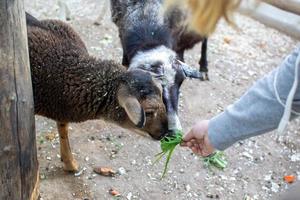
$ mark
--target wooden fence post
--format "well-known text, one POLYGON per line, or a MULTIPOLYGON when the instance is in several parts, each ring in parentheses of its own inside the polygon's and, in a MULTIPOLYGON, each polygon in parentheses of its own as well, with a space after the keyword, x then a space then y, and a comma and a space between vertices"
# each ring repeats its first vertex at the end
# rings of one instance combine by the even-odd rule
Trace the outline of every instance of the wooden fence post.
MULTIPOLYGON (((272 5, 267 3, 262 2, 258 3, 257 2, 256 0, 248 0, 246 1, 242 1, 241 6, 240 4, 239 11, 243 14, 245 14, 253 18, 266 25, 277 29, 289 35, 297 38, 300 39, 300 15, 295 14, 291 12, 288 12, 272 5)), ((298 0, 293 0, 296 1, 300 1, 298 0)), ((287 0, 290 1, 292 0, 287 0)))
POLYGON ((27 40, 27 34, 23 1, 21 0, 0 0, 0 200, 36 200, 38 197, 38 166, 35 133, 35 125, 31 76, 29 64, 29 60, 27 40))
POLYGON ((261 0, 267 3, 277 7, 286 11, 291 12, 295 14, 300 15, 300 0, 261 0))

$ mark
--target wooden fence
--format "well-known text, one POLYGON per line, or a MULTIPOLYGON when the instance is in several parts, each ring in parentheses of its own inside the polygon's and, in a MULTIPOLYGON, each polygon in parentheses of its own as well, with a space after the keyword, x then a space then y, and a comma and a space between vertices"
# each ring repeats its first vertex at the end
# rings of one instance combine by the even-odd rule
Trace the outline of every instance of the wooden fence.
POLYGON ((36 200, 38 197, 38 168, 35 133, 35 126, 32 88, 27 41, 27 36, 24 7, 22 0, 0 0, 0 200, 36 200))
POLYGON ((300 0, 264 0, 260 1, 250 0, 243 0, 239 9, 241 13, 249 15, 255 19, 266 25, 277 29, 299 39, 300 39, 300 0))

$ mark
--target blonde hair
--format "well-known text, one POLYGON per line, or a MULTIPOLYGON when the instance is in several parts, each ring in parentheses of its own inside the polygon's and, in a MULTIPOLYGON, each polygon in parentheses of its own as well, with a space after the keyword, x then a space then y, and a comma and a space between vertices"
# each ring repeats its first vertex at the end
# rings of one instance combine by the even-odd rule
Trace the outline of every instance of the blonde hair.
POLYGON ((189 10, 191 11, 188 19, 188 23, 193 30, 204 36, 207 36, 213 33, 219 20, 223 17, 229 24, 233 25, 232 16, 232 12, 240 5, 240 0, 183 0, 166 0, 166 7, 169 8, 183 3, 187 5, 189 10))

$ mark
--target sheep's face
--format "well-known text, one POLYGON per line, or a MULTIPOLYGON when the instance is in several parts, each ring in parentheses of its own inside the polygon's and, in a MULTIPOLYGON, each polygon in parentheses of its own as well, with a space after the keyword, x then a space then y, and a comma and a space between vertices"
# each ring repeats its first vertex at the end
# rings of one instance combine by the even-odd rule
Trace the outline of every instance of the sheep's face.
POLYGON ((161 46, 147 51, 137 53, 137 55, 133 58, 129 67, 129 71, 139 69, 150 72, 153 77, 159 81, 163 92, 163 101, 167 112, 168 120, 168 127, 169 131, 181 130, 181 125, 177 114, 178 110, 179 89, 182 83, 186 77, 197 78, 201 78, 201 74, 195 69, 191 68, 177 59, 175 52, 163 46, 161 46))
POLYGON ((127 128, 133 130, 138 133, 145 134, 145 133, 149 134, 152 138, 156 139, 160 139, 167 134, 168 130, 168 119, 166 109, 162 97, 162 88, 158 80, 154 79, 149 73, 138 69, 130 71, 126 74, 126 80, 123 81, 119 87, 118 94, 118 99, 119 103, 124 109, 127 115, 127 116, 122 125, 127 128))

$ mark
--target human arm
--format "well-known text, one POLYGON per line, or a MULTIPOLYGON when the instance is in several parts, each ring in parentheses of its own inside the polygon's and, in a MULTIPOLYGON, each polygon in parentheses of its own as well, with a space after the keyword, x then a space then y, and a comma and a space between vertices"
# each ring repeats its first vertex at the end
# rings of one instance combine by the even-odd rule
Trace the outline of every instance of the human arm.
MULTIPOLYGON (((194 127, 184 138, 184 145, 194 148, 197 153, 200 148, 213 149, 209 146, 220 150, 224 150, 236 142, 244 139, 268 132, 277 128, 284 111, 284 106, 280 104, 275 95, 274 82, 277 76, 277 82, 276 87, 279 95, 284 103, 294 82, 295 74, 295 67, 300 67, 300 66, 296 66, 296 60, 299 55, 300 48, 298 48, 284 60, 280 66, 255 83, 241 98, 223 112, 210 120, 206 127, 201 128, 205 131, 197 132, 194 127), (208 143, 203 142, 205 137, 208 143), (198 148, 196 148, 194 144, 198 144, 198 148)), ((298 84, 292 106, 293 110, 299 112, 300 110, 300 87, 298 84)), ((292 114, 291 118, 295 118, 296 115, 292 114)), ((296 78, 300 79, 299 74, 296 78)))

